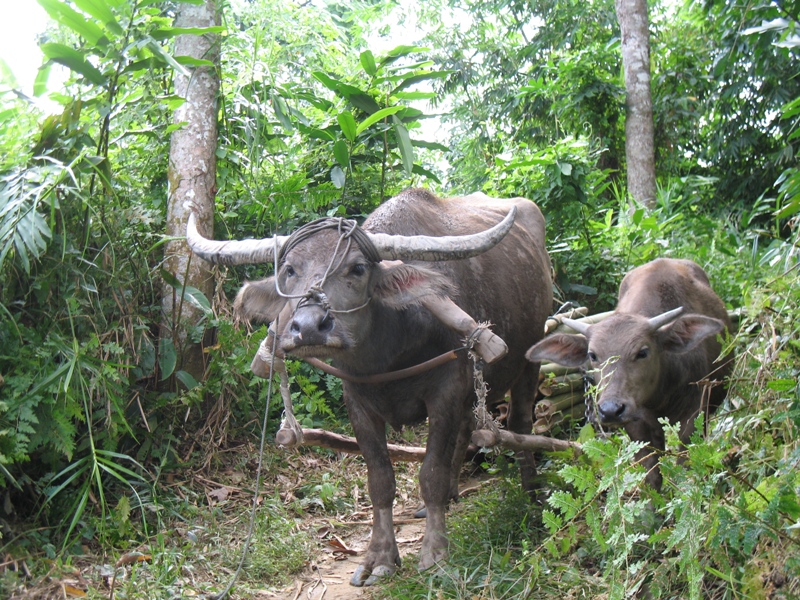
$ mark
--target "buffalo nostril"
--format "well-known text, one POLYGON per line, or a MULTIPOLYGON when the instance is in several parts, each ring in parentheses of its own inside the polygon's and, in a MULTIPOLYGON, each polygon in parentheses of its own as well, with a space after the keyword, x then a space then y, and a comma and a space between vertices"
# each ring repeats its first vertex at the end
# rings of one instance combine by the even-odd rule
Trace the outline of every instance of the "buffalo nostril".
POLYGON ((300 332, 300 326, 297 322, 297 321, 293 320, 290 325, 289 329, 292 334, 296 334, 300 332))
POLYGON ((327 314, 320 322, 318 326, 318 330, 323 333, 328 332, 332 330, 334 325, 334 319, 327 314))
POLYGON ((617 401, 609 400, 601 402, 598 406, 598 411, 603 419, 609 421, 620 420, 625 410, 625 405, 617 401))

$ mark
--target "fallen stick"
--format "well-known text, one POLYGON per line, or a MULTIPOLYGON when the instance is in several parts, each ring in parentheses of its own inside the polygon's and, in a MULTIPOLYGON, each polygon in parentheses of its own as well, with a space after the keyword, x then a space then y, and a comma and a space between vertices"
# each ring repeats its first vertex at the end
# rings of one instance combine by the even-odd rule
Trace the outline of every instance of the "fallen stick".
MULTIPOLYGON (((287 447, 293 447, 298 445, 323 447, 337 451, 352 454, 362 454, 355 438, 319 429, 308 429, 302 428, 303 440, 299 445, 294 432, 289 429, 282 429, 277 432, 275 439, 277 444, 287 447)), ((387 444, 391 461, 414 462, 423 462, 425 455, 425 448, 409 446, 401 446, 393 444, 387 444)))
POLYGON ((505 430, 494 431, 486 429, 481 429, 472 432, 472 442, 481 447, 494 447, 499 445, 505 448, 513 450, 565 451, 570 449, 580 452, 581 448, 579 443, 532 434, 526 435, 513 433, 505 430))

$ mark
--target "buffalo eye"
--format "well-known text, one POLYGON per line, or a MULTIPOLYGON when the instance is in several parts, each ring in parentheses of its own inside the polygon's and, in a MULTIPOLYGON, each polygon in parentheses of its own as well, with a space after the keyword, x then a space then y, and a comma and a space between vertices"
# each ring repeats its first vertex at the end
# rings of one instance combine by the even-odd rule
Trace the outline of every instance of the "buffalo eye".
POLYGON ((644 359, 648 357, 650 352, 649 348, 645 347, 638 351, 635 358, 638 360, 640 359, 644 359))
POLYGON ((365 274, 367 270, 366 264, 359 263, 352 266, 350 270, 350 274, 356 276, 361 276, 365 274))
POLYGON ((284 271, 286 275, 286 276, 291 277, 295 275, 296 273, 295 269, 290 265, 286 265, 284 271))
POLYGON ((592 362, 598 362, 598 358, 595 352, 591 351, 589 351, 588 354, 589 360, 592 362))

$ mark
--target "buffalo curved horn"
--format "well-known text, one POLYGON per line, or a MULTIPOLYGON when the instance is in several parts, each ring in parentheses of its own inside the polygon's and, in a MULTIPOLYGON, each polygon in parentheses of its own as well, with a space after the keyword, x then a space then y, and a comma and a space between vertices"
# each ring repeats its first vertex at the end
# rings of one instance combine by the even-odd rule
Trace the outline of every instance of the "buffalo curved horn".
POLYGON ((562 317, 561 322, 565 325, 571 328, 577 332, 581 334, 586 335, 591 325, 590 323, 586 323, 568 318, 562 317))
POLYGON ((683 311, 683 307, 682 306, 653 317, 648 320, 650 328, 654 331, 676 319, 683 311))
POLYGON ((471 258, 487 251, 499 243, 512 227, 516 214, 516 207, 512 206, 505 218, 499 223, 492 227, 478 233, 458 236, 407 236, 378 233, 367 233, 382 259, 389 260, 407 260, 436 261, 471 258))
POLYGON ((274 261, 276 241, 278 246, 277 251, 286 241, 288 236, 277 236, 261 239, 255 239, 220 241, 210 240, 202 236, 197 230, 195 212, 190 212, 187 224, 186 240, 192 251, 200 257, 214 264, 233 265, 271 263, 274 261))

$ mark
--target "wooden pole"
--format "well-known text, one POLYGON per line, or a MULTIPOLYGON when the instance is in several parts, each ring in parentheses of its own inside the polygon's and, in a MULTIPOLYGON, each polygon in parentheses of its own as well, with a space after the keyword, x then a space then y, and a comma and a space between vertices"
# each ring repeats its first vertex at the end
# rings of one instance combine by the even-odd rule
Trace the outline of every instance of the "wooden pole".
POLYGON ((581 448, 579 443, 537 435, 526 435, 513 433, 505 430, 493 430, 483 429, 472 432, 472 442, 481 447, 493 447, 499 445, 505 448, 517 451, 525 450, 544 451, 558 451, 573 450, 580 453, 581 448))
MULTIPOLYGON (((303 439, 298 445, 296 436, 291 429, 280 429, 276 435, 276 443, 286 447, 292 447, 300 445, 307 446, 317 446, 351 454, 362 454, 355 438, 319 429, 307 429, 302 429, 303 439)), ((393 444, 387 444, 391 461, 414 462, 422 462, 425 456, 426 448, 407 446, 401 446, 393 444)))

